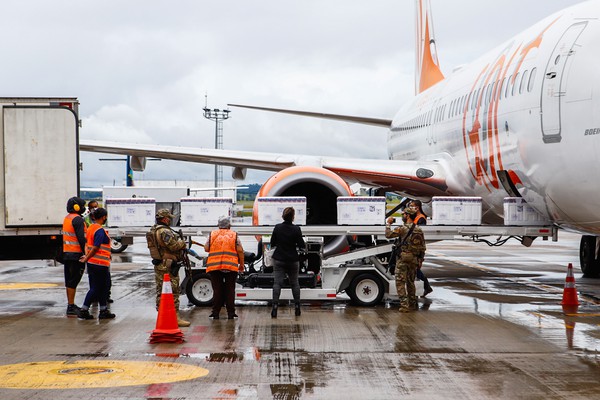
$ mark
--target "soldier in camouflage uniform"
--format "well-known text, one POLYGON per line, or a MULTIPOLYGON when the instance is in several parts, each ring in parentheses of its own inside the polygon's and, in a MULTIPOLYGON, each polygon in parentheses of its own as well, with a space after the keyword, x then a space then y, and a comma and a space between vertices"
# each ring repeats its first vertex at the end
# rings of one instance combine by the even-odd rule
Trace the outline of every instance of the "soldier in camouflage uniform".
POLYGON ((404 211, 403 216, 404 225, 391 230, 391 225, 394 221, 393 217, 389 217, 386 222, 386 237, 391 238, 398 237, 400 242, 397 246, 397 258, 395 271, 397 291, 400 301, 400 312, 408 312, 417 308, 417 303, 416 292, 414 283, 417 271, 424 258, 426 247, 423 233, 420 227, 413 224, 413 217, 417 214, 417 210, 411 207, 407 207, 404 211))
POLYGON ((182 265, 184 252, 186 251, 186 243, 182 237, 169 227, 173 216, 168 209, 159 209, 156 214, 156 224, 152 227, 150 232, 155 239, 156 246, 161 257, 160 259, 153 258, 153 262, 155 272, 156 290, 156 307, 158 311, 162 292, 164 274, 169 273, 174 301, 177 314, 178 325, 184 327, 191 323, 180 318, 179 313, 180 281, 179 276, 174 270, 178 271, 177 264, 182 265))

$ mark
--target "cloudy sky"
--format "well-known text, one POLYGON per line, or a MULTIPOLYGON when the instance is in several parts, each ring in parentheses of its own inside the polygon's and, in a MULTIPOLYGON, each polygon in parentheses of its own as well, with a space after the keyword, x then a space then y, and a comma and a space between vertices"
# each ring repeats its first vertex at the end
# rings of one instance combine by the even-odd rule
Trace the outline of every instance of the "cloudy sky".
MULTIPOLYGON (((81 138, 214 148, 214 122, 204 119, 202 111, 207 93, 209 107, 223 109, 230 103, 236 103, 385 118, 390 118, 414 93, 414 0, 229 0, 217 1, 193 0, 160 1, 156 0, 5 0, 0 14, 2 67, 0 78, 0 96, 78 97, 80 104, 81 138)), ((224 123, 224 149, 377 158, 386 158, 386 129, 232 108, 231 118, 224 123)), ((580 0, 431 0, 440 61, 443 72, 470 61, 546 16, 580 0)), ((134 175, 138 179, 211 180, 214 166, 164 161, 149 163, 145 172, 134 175)), ((83 153, 82 187, 123 184, 125 163, 97 161, 107 155, 83 153)), ((250 172, 246 183, 261 182, 269 175, 250 172)), ((231 173, 225 168, 225 180, 231 173)))

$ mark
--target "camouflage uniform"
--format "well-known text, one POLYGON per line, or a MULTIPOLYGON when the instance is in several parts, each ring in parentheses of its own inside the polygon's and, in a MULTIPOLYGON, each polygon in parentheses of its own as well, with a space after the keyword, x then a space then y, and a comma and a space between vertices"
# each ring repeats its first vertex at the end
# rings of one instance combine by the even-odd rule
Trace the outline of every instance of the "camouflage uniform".
POLYGON ((392 230, 388 224, 386 227, 386 238, 392 238, 397 237, 405 243, 400 245, 399 253, 397 257, 395 273, 396 279, 397 292, 400 300, 400 311, 405 312, 416 309, 417 305, 416 291, 414 282, 416 277, 417 270, 424 257, 426 247, 423 233, 420 227, 415 226, 410 236, 404 240, 413 225, 411 222, 392 230))
POLYGON ((183 251, 186 247, 186 242, 175 232, 167 226, 159 224, 155 224, 151 229, 156 232, 157 244, 159 251, 162 255, 162 259, 159 265, 154 265, 156 286, 156 307, 158 309, 162 292, 163 281, 165 273, 169 273, 171 282, 174 301, 176 310, 179 310, 180 282, 179 275, 173 275, 169 268, 175 263, 182 263, 183 259, 183 251))

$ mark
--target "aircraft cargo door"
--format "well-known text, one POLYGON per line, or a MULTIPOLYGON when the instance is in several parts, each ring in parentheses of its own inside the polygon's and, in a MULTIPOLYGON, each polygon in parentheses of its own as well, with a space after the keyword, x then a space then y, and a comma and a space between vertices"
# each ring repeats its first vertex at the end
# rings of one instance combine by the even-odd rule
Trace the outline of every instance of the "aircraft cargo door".
POLYGON ((565 32, 557 44, 549 59, 543 79, 541 101, 541 123, 543 139, 544 143, 556 143, 561 141, 561 114, 560 116, 562 96, 564 98, 565 82, 564 75, 566 66, 570 57, 574 56, 573 46, 578 38, 587 25, 587 22, 582 22, 571 25, 565 32))
POLYGON ((70 109, 65 107, 39 106, 4 106, 2 110, 4 151, 4 183, 5 223, 7 227, 60 226, 66 213, 66 203, 69 197, 78 195, 79 190, 78 155, 78 124, 76 114, 70 109))

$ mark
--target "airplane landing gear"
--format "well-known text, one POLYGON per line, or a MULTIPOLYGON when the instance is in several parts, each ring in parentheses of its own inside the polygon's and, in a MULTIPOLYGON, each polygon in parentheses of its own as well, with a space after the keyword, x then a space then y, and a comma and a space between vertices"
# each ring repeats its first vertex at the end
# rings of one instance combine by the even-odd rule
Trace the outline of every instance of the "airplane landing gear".
POLYGON ((600 277, 600 259, 597 248, 600 243, 600 237, 583 235, 581 239, 580 246, 580 259, 581 269, 585 277, 592 278, 596 278, 600 277))

